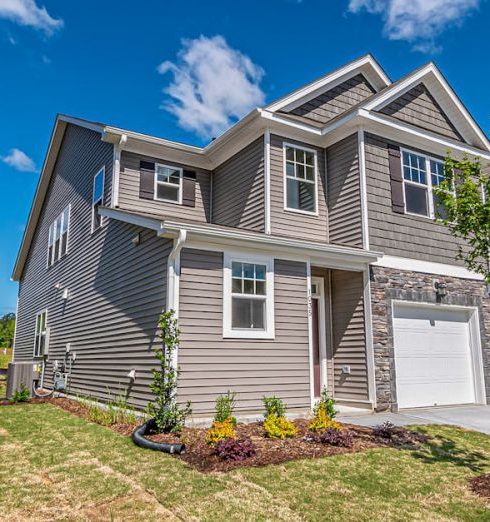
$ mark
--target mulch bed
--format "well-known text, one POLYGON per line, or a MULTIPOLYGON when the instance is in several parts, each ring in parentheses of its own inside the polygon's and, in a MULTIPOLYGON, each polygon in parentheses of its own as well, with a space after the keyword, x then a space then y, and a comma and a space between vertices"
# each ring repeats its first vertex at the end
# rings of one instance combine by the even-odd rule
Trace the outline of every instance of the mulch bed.
POLYGON ((490 472, 470 479, 470 487, 473 492, 481 497, 490 498, 490 472))
POLYGON ((306 442, 301 439, 308 433, 308 419, 295 419, 295 423, 298 429, 298 434, 293 438, 283 440, 266 438, 264 430, 261 423, 240 424, 236 425, 236 434, 239 439, 247 438, 251 439, 257 450, 256 455, 243 461, 225 461, 215 455, 211 446, 207 444, 205 438, 206 428, 185 428, 179 438, 169 434, 158 434, 146 436, 152 441, 173 443, 182 442, 186 444, 186 451, 180 458, 193 467, 203 472, 217 471, 222 472, 241 467, 259 467, 274 464, 279 464, 299 459, 325 457, 340 454, 357 452, 382 445, 372 437, 370 429, 357 426, 343 426, 354 434, 354 445, 350 448, 337 447, 319 443, 306 442))
MULTIPOLYGON (((283 440, 266 438, 262 423, 238 424, 236 428, 237 439, 250 438, 257 449, 256 455, 243 461, 228 461, 220 459, 214 452, 213 448, 206 443, 206 428, 185 427, 180 436, 169 434, 151 434, 146 437, 155 442, 184 443, 187 449, 183 455, 174 455, 201 472, 224 472, 241 467, 258 467, 274 464, 279 464, 299 459, 325 457, 339 454, 354 453, 377 447, 407 447, 406 440, 404 445, 398 443, 394 440, 385 439, 375 436, 371 428, 359 426, 343 424, 343 428, 350 431, 353 436, 353 446, 348 448, 302 440, 304 436, 308 434, 308 419, 295 419, 295 423, 298 430, 296 437, 283 440)), ((42 399, 34 398, 27 403, 50 403, 79 417, 89 420, 87 406, 78 401, 65 398, 46 398, 42 399)), ((114 424, 107 427, 123 436, 129 436, 141 423, 133 424, 114 424)), ((420 441, 415 433, 411 445, 417 445, 420 441)), ((9 401, 2 401, 0 405, 10 405, 9 401)), ((488 483, 490 488, 490 477, 488 483)))

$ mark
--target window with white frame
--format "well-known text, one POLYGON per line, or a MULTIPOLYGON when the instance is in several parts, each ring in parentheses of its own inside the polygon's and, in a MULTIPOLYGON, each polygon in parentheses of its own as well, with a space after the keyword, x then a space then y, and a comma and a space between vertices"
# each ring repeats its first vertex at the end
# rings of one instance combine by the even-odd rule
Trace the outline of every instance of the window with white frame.
POLYGON ((68 247, 68 239, 70 219, 70 204, 64 210, 55 220, 51 225, 49 229, 47 265, 50 266, 63 257, 67 253, 68 247))
POLYGON ((273 289, 273 260, 269 258, 262 258, 243 256, 225 255, 224 274, 225 279, 224 284, 224 333, 225 337, 239 337, 272 338, 274 334, 273 289))
POLYGON ((286 210, 290 210, 314 214, 317 209, 317 158, 316 151, 285 144, 284 149, 285 173, 285 206, 286 210))
POLYGON ((92 233, 96 230, 101 227, 102 221, 102 216, 99 216, 98 209, 103 203, 104 192, 104 188, 105 168, 101 168, 94 177, 93 184, 92 209, 92 233))
POLYGON ((36 315, 35 335, 34 348, 34 357, 39 357, 45 355, 47 346, 47 310, 44 310, 36 315))
POLYGON ((178 203, 182 203, 182 187, 183 169, 176 167, 160 164, 155 164, 155 177, 154 198, 157 200, 178 203))
POLYGON ((431 218, 441 218, 445 217, 445 211, 436 194, 434 193, 433 188, 438 185, 445 179, 444 166, 442 161, 423 155, 409 151, 402 151, 402 163, 404 184, 405 210, 407 213, 414 214, 431 218))

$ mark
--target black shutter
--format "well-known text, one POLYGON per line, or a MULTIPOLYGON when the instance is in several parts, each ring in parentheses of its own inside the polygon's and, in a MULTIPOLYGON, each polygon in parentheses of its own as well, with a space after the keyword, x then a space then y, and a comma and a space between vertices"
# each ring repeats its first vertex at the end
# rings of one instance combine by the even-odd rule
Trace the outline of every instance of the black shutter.
POLYGON ((184 170, 183 173, 183 184, 182 203, 184 206, 195 207, 195 194, 196 176, 196 172, 192 171, 184 170))
POLYGON ((391 190, 392 202, 392 209, 394 212, 403 214, 404 212, 403 178, 400 148, 395 145, 389 144, 388 147, 391 190))
POLYGON ((139 197, 143 199, 154 199, 154 187, 155 167, 155 163, 144 161, 140 161, 140 182, 139 197))

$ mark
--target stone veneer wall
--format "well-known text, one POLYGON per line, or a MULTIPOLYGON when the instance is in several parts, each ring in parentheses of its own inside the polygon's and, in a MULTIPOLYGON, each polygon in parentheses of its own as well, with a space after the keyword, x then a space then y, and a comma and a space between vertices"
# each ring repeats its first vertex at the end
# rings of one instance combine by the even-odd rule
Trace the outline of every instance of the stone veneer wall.
POLYGON ((489 404, 490 392, 490 300, 486 295, 486 285, 479 281, 408 271, 402 271, 381 267, 371 267, 370 274, 372 308, 373 336, 377 400, 377 410, 396 409, 396 395, 392 316, 392 300, 403 300, 411 302, 430 303, 438 303, 434 287, 436 280, 447 284, 447 296, 441 300, 441 304, 478 307, 479 311, 480 326, 486 394, 489 404))

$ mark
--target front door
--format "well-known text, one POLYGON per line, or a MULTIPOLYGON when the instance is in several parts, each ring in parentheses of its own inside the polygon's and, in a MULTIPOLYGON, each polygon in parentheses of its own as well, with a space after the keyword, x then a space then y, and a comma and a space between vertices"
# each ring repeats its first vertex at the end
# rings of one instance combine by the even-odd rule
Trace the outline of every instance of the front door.
POLYGON ((313 389, 315 398, 319 398, 322 387, 327 385, 326 377, 327 373, 326 368, 326 323, 324 292, 324 282, 323 278, 312 278, 311 289, 312 305, 312 333, 313 367, 313 389))

